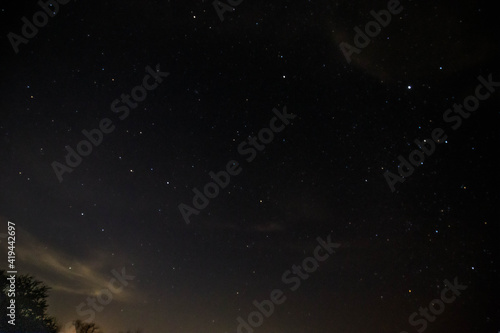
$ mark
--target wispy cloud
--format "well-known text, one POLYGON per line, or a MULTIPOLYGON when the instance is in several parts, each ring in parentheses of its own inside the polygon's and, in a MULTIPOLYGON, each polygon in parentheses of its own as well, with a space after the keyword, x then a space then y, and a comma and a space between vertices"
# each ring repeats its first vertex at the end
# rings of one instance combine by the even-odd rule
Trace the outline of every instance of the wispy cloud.
MULTIPOLYGON (((45 283, 54 291, 75 295, 89 296, 98 294, 101 289, 106 288, 111 278, 113 278, 112 269, 120 271, 124 266, 128 274, 133 274, 130 268, 126 266, 121 258, 108 256, 104 253, 94 249, 91 258, 86 262, 77 261, 66 254, 60 249, 50 248, 36 237, 28 232, 17 227, 16 234, 20 235, 19 240, 16 244, 16 259, 19 274, 30 274, 34 275, 36 279, 41 280, 45 283)), ((133 299, 134 288, 132 286, 115 295, 115 299, 126 301, 133 299)))

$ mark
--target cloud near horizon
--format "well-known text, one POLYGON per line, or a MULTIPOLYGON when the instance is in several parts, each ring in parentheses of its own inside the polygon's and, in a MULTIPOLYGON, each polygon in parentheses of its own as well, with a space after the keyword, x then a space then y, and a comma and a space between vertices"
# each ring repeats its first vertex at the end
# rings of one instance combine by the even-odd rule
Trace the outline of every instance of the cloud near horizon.
MULTIPOLYGON (((130 265, 126 264, 124 258, 114 257, 111 258, 102 251, 93 250, 92 259, 85 262, 77 261, 58 249, 49 248, 49 247, 32 234, 18 227, 15 234, 22 235, 22 242, 16 243, 16 258, 18 274, 24 274, 33 275, 35 279, 43 281, 53 291, 65 293, 70 295, 95 296, 99 294, 101 290, 107 288, 109 281, 114 277, 112 273, 113 269, 119 272, 124 268, 127 275, 135 275, 130 265)), ((135 288, 130 284, 120 292, 114 295, 114 299, 126 302, 130 301, 135 298, 135 288)), ((0 245, 5 248, 7 244, 0 239, 0 245)))

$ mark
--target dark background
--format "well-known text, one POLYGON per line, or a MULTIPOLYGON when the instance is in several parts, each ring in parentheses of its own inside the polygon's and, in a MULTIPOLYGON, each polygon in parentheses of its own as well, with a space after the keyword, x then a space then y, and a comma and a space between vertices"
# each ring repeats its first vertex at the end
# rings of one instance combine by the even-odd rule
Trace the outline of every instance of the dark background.
POLYGON ((51 287, 49 312, 62 323, 80 318, 74 307, 106 286, 112 271, 124 268, 137 277, 94 320, 108 333, 139 327, 146 332, 236 332, 238 315, 246 318, 254 308, 251 301, 267 299, 274 288, 286 290, 287 300, 254 332, 417 332, 408 322, 408 316, 439 296, 446 278, 469 286, 425 332, 496 332, 500 329, 498 305, 498 144, 499 92, 495 92, 455 132, 442 120, 443 112, 473 93, 480 75, 499 81, 497 13, 483 1, 402 1, 403 11, 348 64, 338 46, 342 42, 353 44, 355 26, 363 27, 372 18, 368 12, 387 8, 386 1, 244 1, 220 21, 210 1, 69 1, 16 55, 6 37, 9 32, 20 34, 23 16, 30 17, 41 8, 33 0, 1 3, 0 126, 0 232, 6 232, 8 219, 17 225, 18 272, 33 274, 51 287), (222 170, 230 159, 240 160, 243 171, 187 226, 177 208, 180 203, 191 204, 193 187, 201 188, 210 180, 208 172, 222 170), (443 126, 449 138, 392 194, 383 176, 385 170, 396 172, 398 154, 406 157, 416 147, 412 140, 429 138, 433 128, 443 126), (59 184, 50 163, 64 160, 66 144, 74 147, 84 138, 80 131, 93 129, 108 116, 117 128, 59 184), (292 294, 280 279, 283 272, 312 254, 317 238, 329 235, 342 246, 292 294), (142 82, 146 66, 156 67, 171 74, 123 122, 109 109, 112 101, 142 82), (237 153, 238 144, 268 125, 273 108, 284 108, 298 116, 249 164, 237 153))

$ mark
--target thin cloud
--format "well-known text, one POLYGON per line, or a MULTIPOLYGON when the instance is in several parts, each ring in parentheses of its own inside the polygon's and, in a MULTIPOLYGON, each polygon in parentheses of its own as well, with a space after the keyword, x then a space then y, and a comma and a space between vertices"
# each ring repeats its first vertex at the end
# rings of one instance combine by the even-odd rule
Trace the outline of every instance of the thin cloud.
MULTIPOLYGON (((52 290, 73 295, 80 295, 84 296, 95 295, 102 289, 107 287, 108 283, 113 276, 112 269, 120 271, 124 266, 127 274, 134 274, 128 268, 122 264, 116 264, 123 261, 116 258, 113 260, 102 253, 98 254, 94 249, 94 255, 92 262, 82 262, 76 261, 68 256, 58 249, 50 249, 33 235, 19 228, 15 232, 22 235, 22 242, 16 244, 17 251, 16 252, 18 267, 22 267, 22 271, 17 272, 21 274, 25 273, 34 275, 36 279, 43 280, 52 290)), ((130 286, 115 296, 118 300, 127 301, 132 299, 132 292, 133 288, 130 286)))

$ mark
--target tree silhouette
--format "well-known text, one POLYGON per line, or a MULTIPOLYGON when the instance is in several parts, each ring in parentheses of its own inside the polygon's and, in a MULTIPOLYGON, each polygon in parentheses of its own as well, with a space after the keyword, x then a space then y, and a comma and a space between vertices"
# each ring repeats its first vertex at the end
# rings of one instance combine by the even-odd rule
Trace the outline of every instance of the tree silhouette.
POLYGON ((35 280, 33 276, 27 275, 17 275, 15 279, 15 297, 8 297, 9 289, 9 283, 7 279, 8 276, 4 270, 0 270, 0 307, 2 310, 2 315, 0 319, 0 332, 5 333, 56 333, 58 329, 55 319, 47 315, 47 299, 50 288, 44 285, 41 281, 35 280), (8 324, 9 317, 7 317, 5 312, 10 304, 10 299, 15 299, 15 325, 8 324))
POLYGON ((76 333, 103 333, 98 326, 94 323, 87 323, 80 321, 82 320, 77 320, 72 323, 74 324, 76 333))

